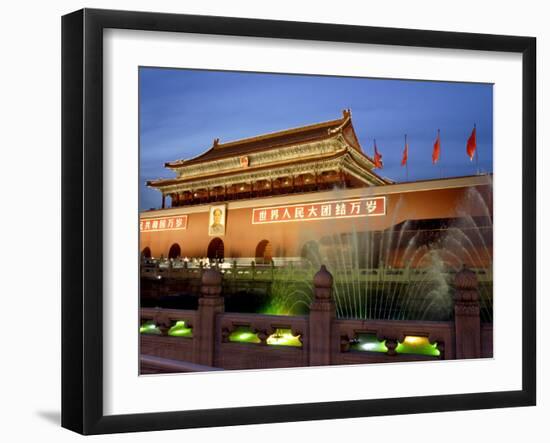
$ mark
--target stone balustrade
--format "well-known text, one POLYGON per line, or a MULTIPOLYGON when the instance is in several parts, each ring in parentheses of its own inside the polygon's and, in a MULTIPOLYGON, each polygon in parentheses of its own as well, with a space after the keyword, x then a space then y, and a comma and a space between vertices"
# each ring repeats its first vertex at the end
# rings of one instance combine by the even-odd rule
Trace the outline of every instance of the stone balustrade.
POLYGON ((402 361, 492 357, 492 324, 481 324, 479 312, 478 278, 472 270, 464 269, 457 273, 455 279, 455 315, 453 320, 444 322, 425 321, 371 320, 342 319, 336 317, 332 291, 334 283, 333 277, 323 265, 313 278, 314 295, 308 316, 283 316, 224 312, 224 299, 222 293, 222 274, 216 269, 204 270, 201 277, 201 291, 197 310, 141 308, 142 329, 141 340, 141 354, 195 364, 203 368, 212 367, 227 369, 271 368, 402 361))
MULTIPOLYGON (((346 281, 352 276, 354 281, 374 283, 378 282, 411 283, 425 281, 427 270, 419 268, 394 268, 380 267, 378 268, 370 268, 350 269, 336 273, 333 277, 335 282, 346 281)), ((170 260, 166 259, 147 259, 147 262, 141 265, 141 277, 152 279, 175 279, 179 280, 200 279, 207 266, 198 264, 194 265, 181 259, 170 260)), ((241 258, 238 264, 233 262, 229 259, 220 264, 213 264, 212 267, 219 268, 224 280, 246 280, 269 281, 280 274, 285 272, 285 267, 280 267, 273 264, 255 264, 253 257, 245 263, 241 258)), ((292 278, 300 280, 313 278, 315 270, 309 265, 296 258, 292 273, 292 278)), ((472 268, 471 271, 475 273, 479 283, 489 283, 493 281, 492 270, 487 268, 472 268)), ((452 277, 457 273, 450 268, 446 273, 452 277)))

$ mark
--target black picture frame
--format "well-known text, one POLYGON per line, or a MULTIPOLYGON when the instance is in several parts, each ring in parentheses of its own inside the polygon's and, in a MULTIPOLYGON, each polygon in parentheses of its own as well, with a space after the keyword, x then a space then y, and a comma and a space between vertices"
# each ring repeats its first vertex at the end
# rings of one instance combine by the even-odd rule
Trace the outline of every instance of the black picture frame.
POLYGON ((509 407, 536 405, 536 94, 536 38, 432 31, 220 17, 84 9, 62 17, 62 426, 83 434, 93 434, 280 422, 509 407), (106 416, 103 412, 103 322, 102 277, 103 115, 103 31, 108 28, 307 40, 508 52, 521 54, 523 70, 522 125, 522 190, 523 194, 522 355, 522 390, 464 394, 263 406, 106 416))

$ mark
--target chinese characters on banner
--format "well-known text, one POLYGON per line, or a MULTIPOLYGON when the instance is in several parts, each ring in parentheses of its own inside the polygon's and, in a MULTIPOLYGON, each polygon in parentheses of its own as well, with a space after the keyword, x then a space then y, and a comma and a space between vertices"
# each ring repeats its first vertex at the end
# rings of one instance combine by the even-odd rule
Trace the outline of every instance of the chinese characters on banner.
POLYGON ((385 215, 386 211, 386 197, 374 197, 367 198, 322 202, 294 205, 260 208, 253 209, 253 213, 252 224, 258 224, 284 222, 292 222, 314 220, 371 216, 378 216, 385 215))
POLYGON ((166 231, 167 230, 181 230, 187 228, 187 215, 182 215, 180 216, 167 217, 155 218, 149 218, 140 220, 140 232, 166 231))

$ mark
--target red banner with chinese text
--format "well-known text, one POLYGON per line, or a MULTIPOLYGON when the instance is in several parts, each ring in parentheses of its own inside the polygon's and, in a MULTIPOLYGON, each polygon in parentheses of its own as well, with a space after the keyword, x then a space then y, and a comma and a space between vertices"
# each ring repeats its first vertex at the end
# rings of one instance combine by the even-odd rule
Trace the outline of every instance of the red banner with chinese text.
POLYGON ((386 214, 386 196, 382 197, 376 197, 311 203, 271 207, 253 209, 252 224, 258 224, 284 222, 292 222, 314 220, 319 220, 371 216, 380 216, 386 214))
POLYGON ((140 232, 154 232, 172 230, 181 230, 187 228, 187 215, 182 215, 178 216, 153 218, 140 219, 140 232))

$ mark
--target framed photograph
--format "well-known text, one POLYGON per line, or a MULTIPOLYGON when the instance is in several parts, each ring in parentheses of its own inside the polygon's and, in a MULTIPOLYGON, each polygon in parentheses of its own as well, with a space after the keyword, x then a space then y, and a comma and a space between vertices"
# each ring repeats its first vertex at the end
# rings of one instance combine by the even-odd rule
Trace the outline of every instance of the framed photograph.
POLYGON ((83 434, 91 434, 523 406, 536 404, 536 319, 535 38, 233 18, 84 9, 62 17, 63 188, 62 426, 83 434))
MULTIPOLYGON (((210 207, 209 217, 208 232, 209 236, 223 236, 225 233, 225 221, 226 209, 225 205, 215 205, 210 207)), ((220 257, 213 257, 216 258, 223 258, 220 254, 220 257)))

